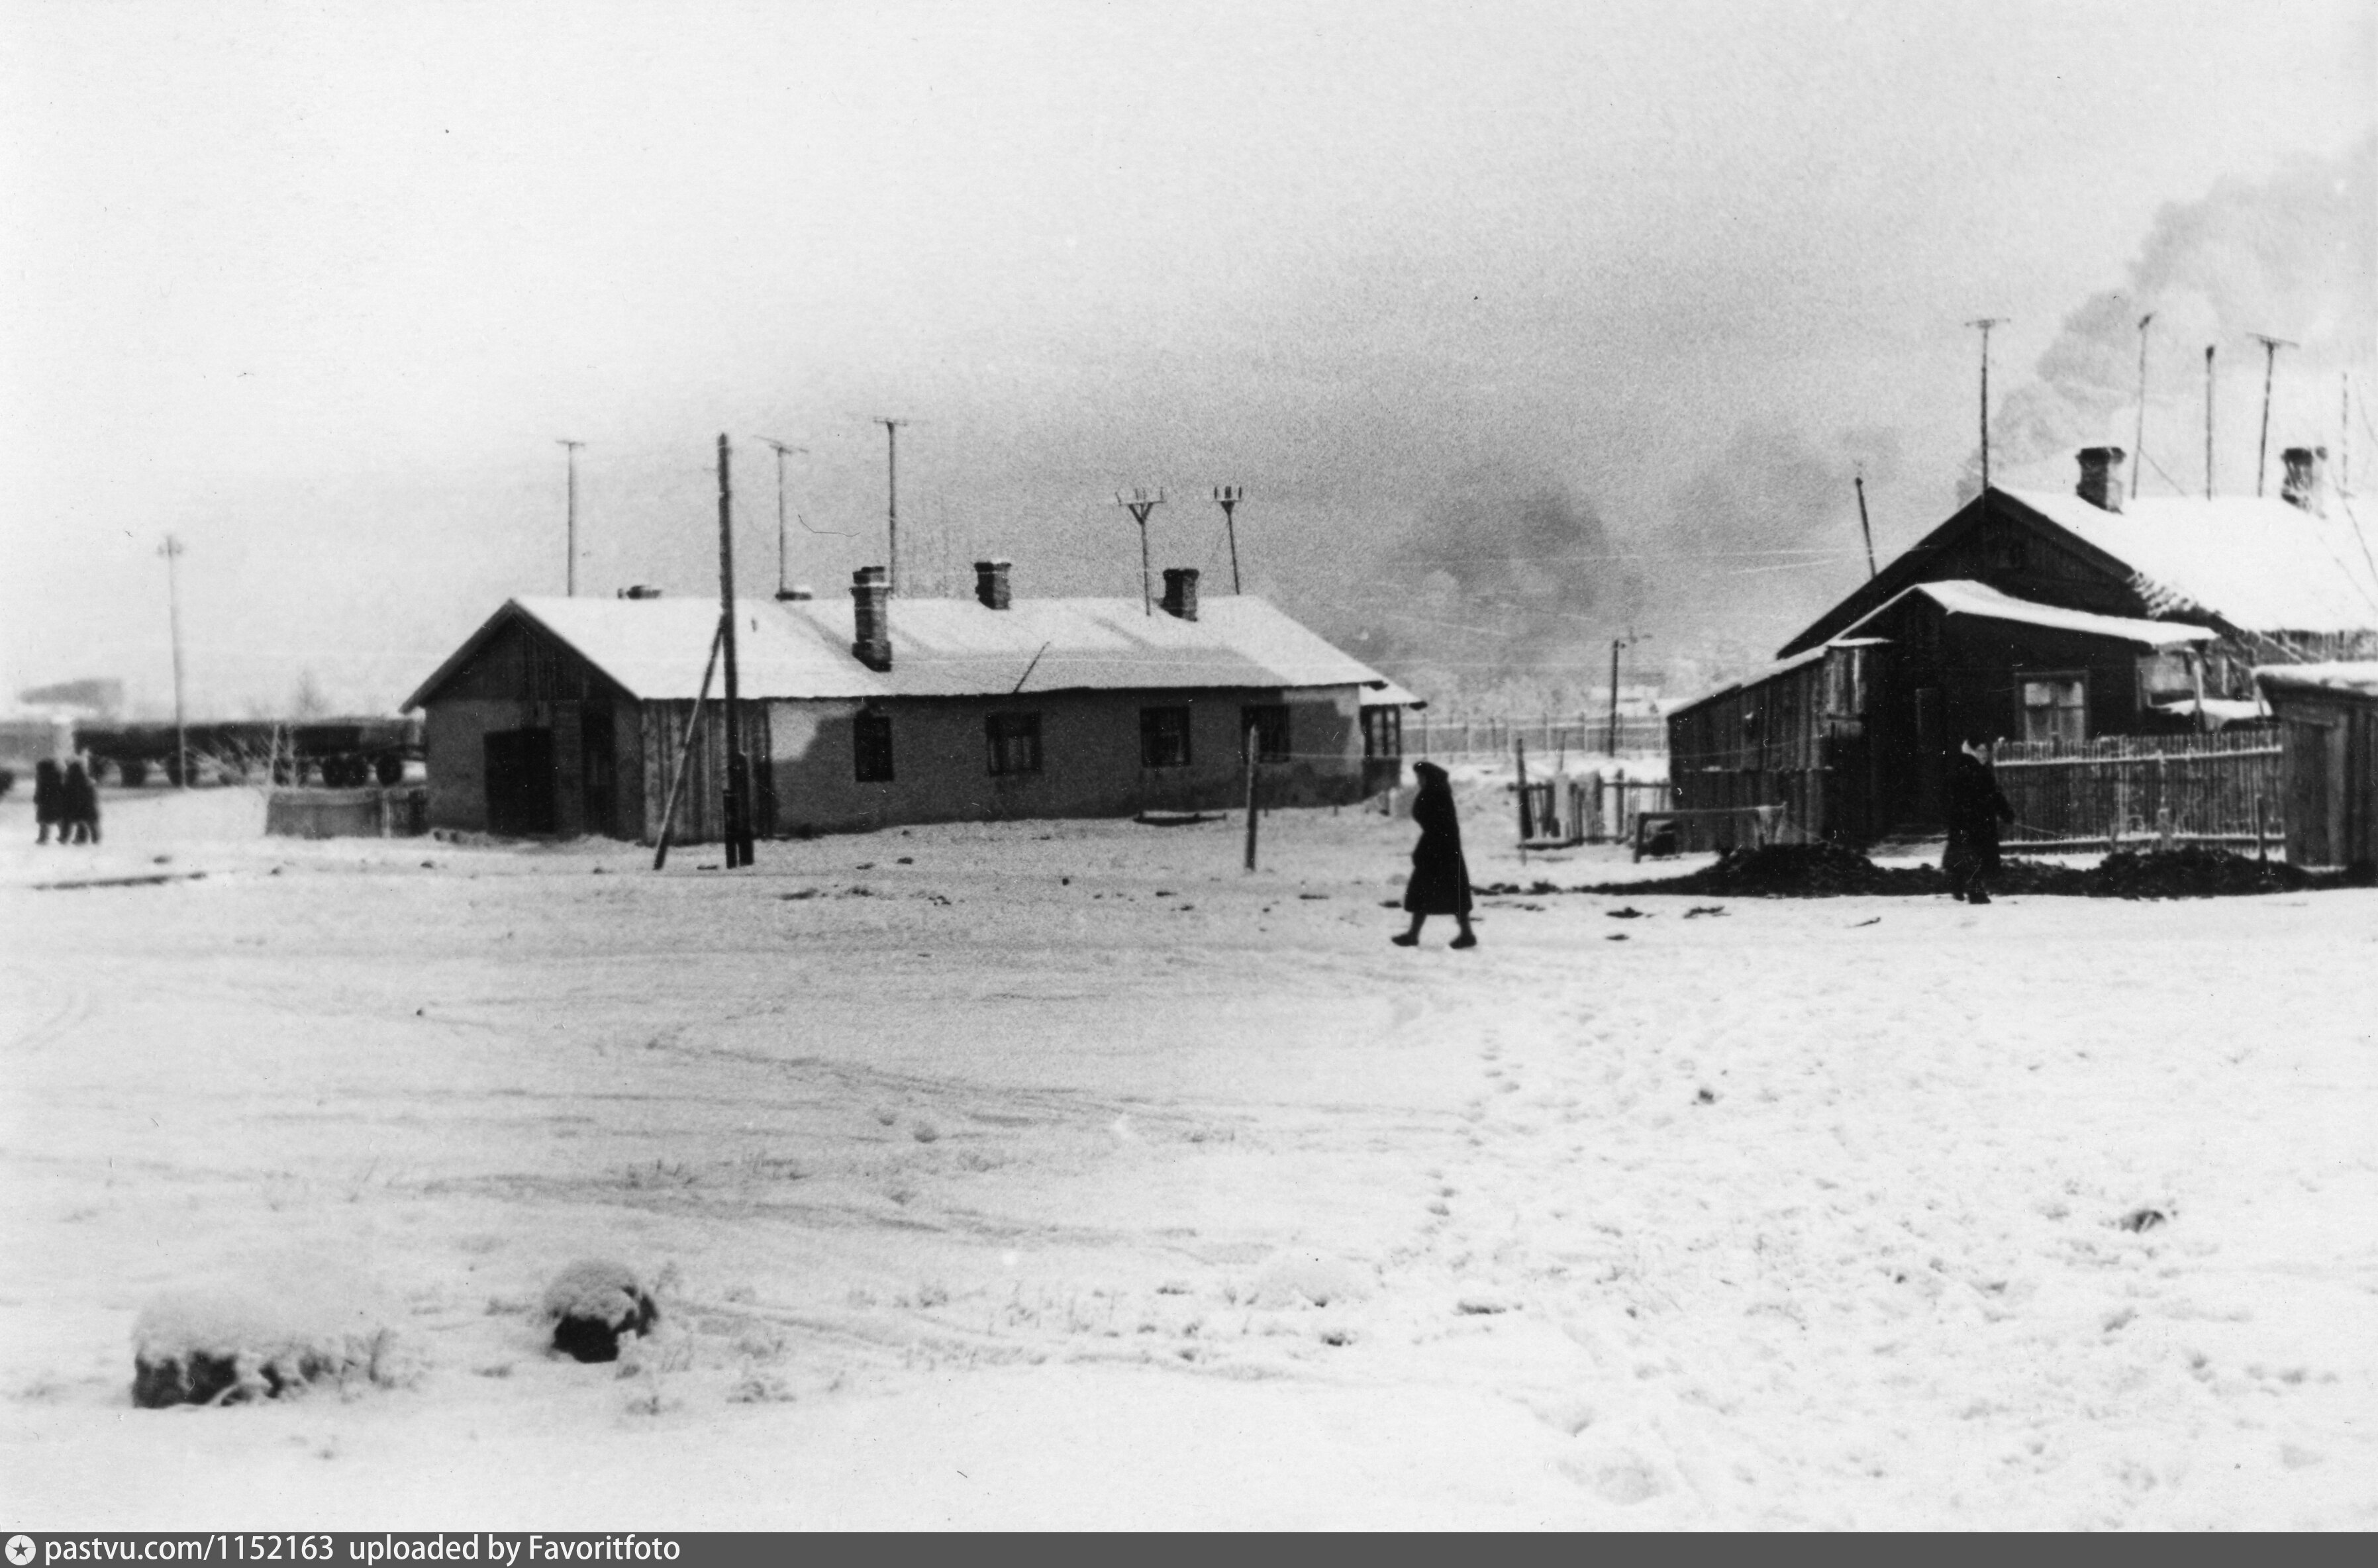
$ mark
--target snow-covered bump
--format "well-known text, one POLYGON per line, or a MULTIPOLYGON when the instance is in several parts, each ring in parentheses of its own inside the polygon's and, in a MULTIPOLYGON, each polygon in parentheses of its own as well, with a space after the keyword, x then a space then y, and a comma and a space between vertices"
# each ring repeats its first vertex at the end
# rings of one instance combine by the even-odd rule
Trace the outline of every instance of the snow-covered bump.
POLYGON ((1264 1307, 1283 1308, 1308 1305, 1321 1307, 1367 1298, 1375 1283, 1371 1268, 1346 1258, 1312 1249, 1290 1248, 1275 1252, 1260 1268, 1255 1283, 1255 1300, 1264 1307))
POLYGON ((144 1408, 237 1403, 292 1394, 316 1383, 364 1381, 386 1385, 406 1381, 390 1314, 367 1294, 301 1289, 194 1290, 165 1294, 148 1302, 135 1322, 133 1403, 144 1408))
POLYGON ((543 1299, 544 1315, 552 1326, 552 1347, 582 1362, 606 1362, 618 1359, 619 1337, 624 1334, 648 1335, 659 1319, 658 1308, 633 1269, 608 1260, 586 1260, 573 1263, 560 1273, 548 1287, 543 1299))

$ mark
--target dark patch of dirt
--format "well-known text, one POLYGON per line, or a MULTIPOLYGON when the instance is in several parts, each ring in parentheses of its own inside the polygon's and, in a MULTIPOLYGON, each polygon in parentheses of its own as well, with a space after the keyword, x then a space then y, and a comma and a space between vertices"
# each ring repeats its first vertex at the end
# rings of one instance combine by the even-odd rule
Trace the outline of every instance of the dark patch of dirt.
MULTIPOLYGON (((2139 899, 2225 896, 2321 890, 2368 883, 2350 873, 2319 873, 2204 846, 2190 845, 2168 850, 2117 851, 2086 870, 2009 857, 1988 885, 1992 893, 2139 899)), ((1744 897, 1926 896, 1948 892, 1948 880, 1937 867, 1883 868, 1853 850, 1832 844, 1793 844, 1725 852, 1711 867, 1677 878, 1599 885, 1576 891, 1603 894, 1670 893, 1744 897)))

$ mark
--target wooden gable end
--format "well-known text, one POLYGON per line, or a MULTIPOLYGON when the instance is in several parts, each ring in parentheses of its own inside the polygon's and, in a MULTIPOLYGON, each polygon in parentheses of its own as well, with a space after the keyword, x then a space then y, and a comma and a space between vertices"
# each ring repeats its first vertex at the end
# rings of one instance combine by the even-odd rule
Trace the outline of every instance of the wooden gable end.
POLYGON ((490 632, 461 664, 440 683, 434 696, 437 700, 506 700, 541 703, 627 696, 570 647, 517 614, 490 632))

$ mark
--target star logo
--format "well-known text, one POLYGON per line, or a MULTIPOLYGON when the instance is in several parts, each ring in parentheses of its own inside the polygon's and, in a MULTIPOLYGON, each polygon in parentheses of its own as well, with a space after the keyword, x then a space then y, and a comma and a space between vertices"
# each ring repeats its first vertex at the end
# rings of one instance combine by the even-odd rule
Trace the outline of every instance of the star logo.
POLYGON ((33 1561, 36 1551, 35 1543, 30 1537, 21 1534, 17 1534, 10 1537, 6 1543, 6 1551, 7 1562, 15 1568, 24 1568, 33 1561))

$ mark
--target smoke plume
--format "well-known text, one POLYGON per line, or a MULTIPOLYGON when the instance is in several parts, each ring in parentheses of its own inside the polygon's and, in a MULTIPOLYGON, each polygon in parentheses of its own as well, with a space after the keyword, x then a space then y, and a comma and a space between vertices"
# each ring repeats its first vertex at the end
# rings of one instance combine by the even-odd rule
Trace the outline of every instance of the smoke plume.
MULTIPOLYGON (((2070 314, 2029 380, 1998 402, 1991 435, 1994 483, 2070 484, 2070 453, 2081 445, 2137 445, 2142 316, 2154 317, 2146 333, 2146 491, 2200 493, 2204 484, 2205 347, 2216 348, 2215 480, 2224 491, 2251 490, 2258 444, 2264 352, 2253 333, 2286 338, 2274 382, 2271 449, 2338 440, 2339 375, 2351 375, 2357 395, 2365 389, 2378 333, 2378 136, 2335 159, 2300 158, 2264 181, 2225 180, 2202 199, 2163 207, 2130 270, 2127 287, 2096 293, 2070 314)), ((1979 489, 1979 449, 1970 457, 1960 495, 1979 489)))

